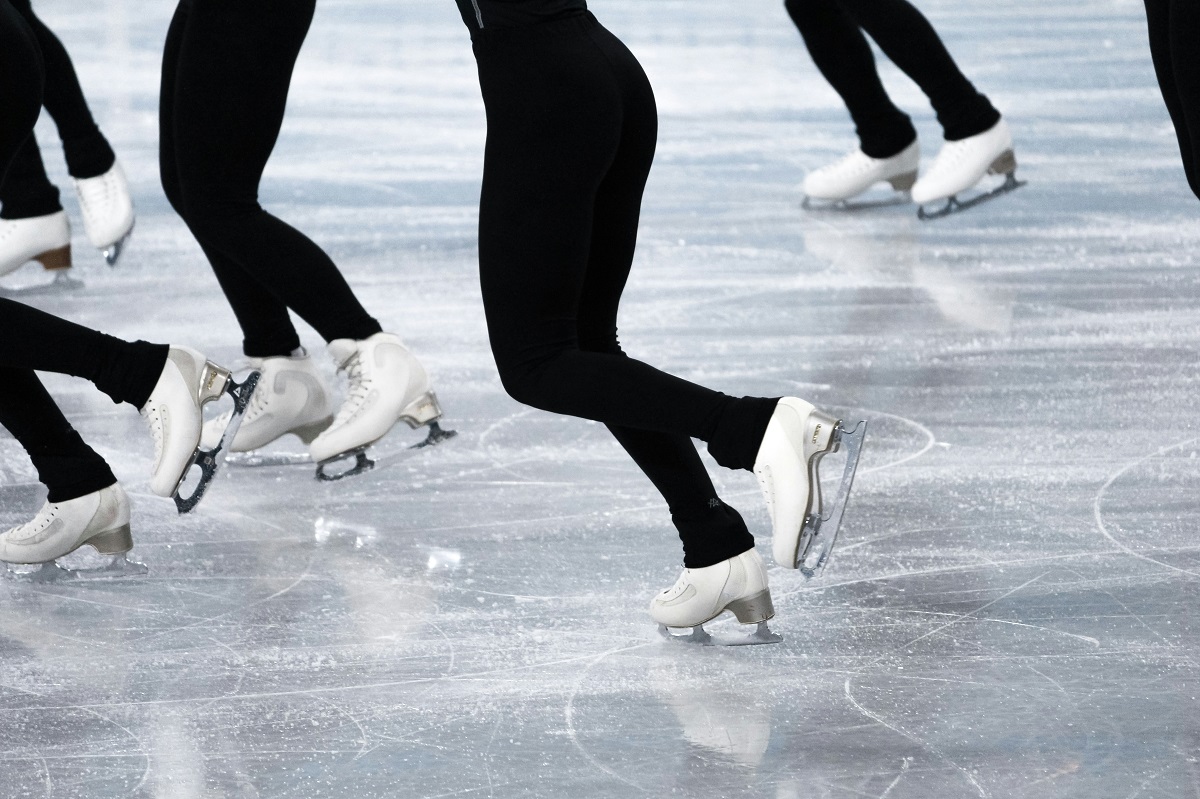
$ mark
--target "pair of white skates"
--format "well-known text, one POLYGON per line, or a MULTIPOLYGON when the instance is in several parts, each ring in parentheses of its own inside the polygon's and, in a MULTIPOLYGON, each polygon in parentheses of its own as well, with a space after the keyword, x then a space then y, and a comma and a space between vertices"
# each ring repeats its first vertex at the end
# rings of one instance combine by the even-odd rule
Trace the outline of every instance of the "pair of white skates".
MULTIPOLYGON (((115 265, 133 229, 135 216, 127 179, 118 161, 103 175, 74 181, 88 240, 101 252, 108 265, 115 265)), ((45 270, 56 272, 56 280, 63 280, 72 264, 70 243, 71 233, 68 215, 61 210, 48 215, 12 220, 0 218, 0 276, 13 272, 28 262, 37 261, 45 270)))
MULTIPOLYGON (((754 469, 765 498, 773 529, 772 549, 775 562, 783 568, 798 569, 807 578, 815 577, 826 565, 837 536, 863 444, 867 423, 861 420, 851 431, 844 428, 842 422, 820 411, 802 399, 786 396, 777 404, 757 454, 754 469), (845 448, 846 461, 841 483, 827 515, 823 513, 818 467, 823 456, 845 448)), ((751 549, 732 558, 705 568, 685 569, 674 586, 659 593, 651 602, 650 612, 665 636, 702 644, 751 644, 772 643, 782 640, 768 630, 766 622, 775 615, 765 567, 757 551, 751 549), (757 625, 750 637, 728 640, 712 638, 701 626, 729 610, 741 623, 757 625), (685 636, 671 633, 668 628, 691 629, 685 636)))
MULTIPOLYGON (((330 390, 307 355, 252 360, 253 371, 239 384, 227 370, 207 361, 202 354, 184 347, 171 347, 164 371, 141 413, 150 428, 156 449, 150 489, 157 495, 173 498, 181 514, 194 508, 208 487, 225 452, 254 450, 290 433, 307 442, 319 470, 346 457, 358 458, 357 467, 346 474, 363 470, 364 450, 402 420, 414 428, 429 425, 431 439, 441 440, 454 434, 436 426, 441 410, 422 366, 394 334, 380 333, 361 341, 345 339, 332 341, 328 348, 348 380, 347 397, 334 416, 330 390), (226 393, 232 396, 235 408, 206 423, 202 419, 202 406, 226 393), (181 485, 193 466, 201 468, 200 480, 189 496, 180 495, 181 485)), ((88 544, 102 555, 121 556, 132 548, 128 497, 118 483, 96 492, 61 503, 46 503, 33 521, 0 534, 0 561, 25 564, 51 562, 88 544)))
POLYGON ((915 141, 901 152, 888 158, 872 158, 858 149, 834 163, 808 174, 803 185, 805 196, 804 207, 810 209, 828 208, 849 209, 892 205, 912 201, 918 205, 918 217, 925 220, 947 216, 1016 189, 1025 184, 1015 178, 1016 163, 1011 133, 1005 121, 1001 118, 993 127, 977 135, 956 141, 947 141, 926 173, 918 177, 920 157, 919 143, 915 141), (883 201, 852 201, 881 181, 890 184, 899 194, 883 201), (959 199, 960 194, 974 187, 988 174, 1004 176, 1003 184, 968 199, 959 199), (943 203, 931 211, 926 206, 943 203))

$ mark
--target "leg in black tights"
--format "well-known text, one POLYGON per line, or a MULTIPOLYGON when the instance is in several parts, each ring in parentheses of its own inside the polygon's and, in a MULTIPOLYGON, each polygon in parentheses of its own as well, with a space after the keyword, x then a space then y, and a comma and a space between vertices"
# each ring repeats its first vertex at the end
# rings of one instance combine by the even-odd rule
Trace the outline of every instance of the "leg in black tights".
POLYGON ((1165 103, 1175 128, 1187 181, 1194 194, 1200 199, 1200 61, 1195 53, 1200 38, 1200 5, 1190 0, 1145 0, 1148 22, 1150 47, 1155 71, 1165 103))
MULTIPOLYGON (((9 0, 30 27, 44 59, 46 79, 42 103, 55 122, 61 139, 69 173, 78 179, 95 177, 108 171, 115 161, 115 155, 91 115, 69 55, 57 37, 35 14, 29 0, 9 0)), ((8 174, 0 185, 0 218, 17 219, 50 214, 62 210, 57 190, 47 177, 36 139, 32 134, 14 156, 8 174)))
POLYGON ((287 311, 292 309, 328 341, 339 338, 363 339, 381 331, 380 324, 365 311, 332 261, 312 240, 268 213, 257 203, 260 179, 281 128, 292 71, 313 14, 316 0, 267 0, 251 3, 240 0, 181 0, 172 21, 165 48, 160 103, 160 169, 168 199, 184 219, 205 252, 243 330, 245 354, 258 357, 284 356, 301 345, 287 311))
POLYGON ((947 140, 954 141, 974 136, 993 126, 1001 117, 984 95, 980 94, 958 68, 928 20, 906 0, 785 0, 785 7, 796 24, 819 70, 847 104, 866 154, 879 159, 897 154, 915 139, 916 134, 908 118, 891 103, 879 79, 869 45, 862 31, 870 35, 892 62, 916 82, 931 101, 947 140))
POLYGON ((623 354, 616 337, 617 308, 632 262, 642 193, 654 153, 657 121, 652 92, 639 64, 620 42, 586 14, 522 29, 472 30, 488 122, 480 216, 481 283, 492 348, 504 386, 513 397, 534 407, 604 422, 665 497, 685 545, 685 563, 690 569, 712 565, 752 548, 753 540, 737 512, 720 502, 690 438, 705 440, 718 463, 734 468, 750 468, 777 400, 730 397, 666 374, 623 354))

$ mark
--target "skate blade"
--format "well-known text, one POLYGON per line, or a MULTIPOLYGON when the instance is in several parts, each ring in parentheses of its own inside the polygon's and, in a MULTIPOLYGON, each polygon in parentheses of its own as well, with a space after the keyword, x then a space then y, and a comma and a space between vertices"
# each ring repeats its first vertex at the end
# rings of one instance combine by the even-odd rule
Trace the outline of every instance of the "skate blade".
POLYGON ((76 551, 54 561, 37 564, 7 564, 6 577, 15 581, 32 584, 44 585, 75 581, 81 581, 138 577, 148 574, 147 566, 139 562, 129 560, 125 554, 110 556, 93 555, 90 561, 81 562, 76 551), (86 564, 97 559, 102 561, 96 565, 86 564))
POLYGON ((129 230, 117 241, 102 250, 102 254, 105 261, 110 267, 114 267, 124 250, 126 245, 132 234, 133 230, 133 225, 129 230))
POLYGON ((805 520, 801 536, 796 567, 807 580, 818 576, 827 563, 838 534, 853 482, 865 437, 867 421, 861 419, 853 429, 848 431, 839 423, 831 442, 830 452, 845 449, 846 461, 840 485, 827 516, 810 514, 805 520))
POLYGON ((330 482, 361 474, 374 468, 375 462, 366 455, 369 444, 320 461, 317 466, 316 473, 316 479, 325 482, 330 482), (328 470, 338 464, 353 458, 354 465, 344 471, 337 472, 328 470))
POLYGON ((232 442, 240 426, 251 396, 261 376, 261 371, 252 371, 240 384, 230 378, 222 391, 231 396, 234 402, 234 408, 230 421, 217 445, 211 450, 196 449, 190 464, 185 470, 173 496, 179 514, 188 513, 196 507, 207 490, 225 456, 227 444, 232 442), (184 480, 194 467, 199 467, 201 474, 198 482, 191 494, 185 497, 180 494, 184 480))
POLYGON ((440 444, 448 440, 457 436, 457 431, 443 429, 436 420, 428 423, 429 432, 427 437, 420 442, 409 447, 411 449, 419 449, 440 444))
POLYGON ((658 625, 659 634, 664 638, 673 642, 703 646, 744 646, 770 644, 782 642, 783 638, 770 630, 766 621, 757 622, 755 632, 743 635, 711 634, 701 625, 689 628, 669 628, 663 625, 658 625), (687 632, 671 632, 675 629, 687 630, 687 632))
POLYGON ((284 452, 270 453, 264 453, 256 451, 231 453, 225 457, 225 463, 233 466, 249 468, 290 466, 299 465, 309 465, 313 463, 311 456, 307 453, 288 453, 284 452))
POLYGON ((802 201, 801 206, 805 211, 820 212, 841 212, 846 213, 879 209, 911 204, 911 196, 906 190, 885 198, 862 200, 824 200, 807 197, 802 201))
POLYGON ((968 209, 1013 191, 1025 185, 1027 181, 1015 179, 1015 172, 1010 172, 1005 175, 1005 180, 1000 186, 965 200, 959 200, 957 195, 951 196, 942 207, 928 212, 923 205, 918 208, 917 216, 920 220, 929 221, 942 218, 968 209))

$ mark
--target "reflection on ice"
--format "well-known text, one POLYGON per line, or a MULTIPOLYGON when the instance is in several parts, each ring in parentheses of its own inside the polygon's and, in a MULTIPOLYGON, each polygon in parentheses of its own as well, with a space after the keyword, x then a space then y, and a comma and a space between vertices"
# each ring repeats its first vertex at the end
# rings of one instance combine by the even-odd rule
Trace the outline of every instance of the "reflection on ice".
POLYGON ((98 553, 89 546, 85 546, 55 561, 36 564, 3 564, 8 567, 6 574, 10 579, 37 584, 48 584, 79 580, 127 578, 146 575, 149 571, 145 564, 127 559, 127 555, 107 555, 98 553))

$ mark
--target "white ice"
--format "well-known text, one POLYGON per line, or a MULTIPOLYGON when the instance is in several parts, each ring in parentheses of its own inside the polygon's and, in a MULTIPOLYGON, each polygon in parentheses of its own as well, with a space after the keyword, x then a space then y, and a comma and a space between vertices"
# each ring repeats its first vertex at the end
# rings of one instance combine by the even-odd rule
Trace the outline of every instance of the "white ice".
MULTIPOLYGON (((140 579, 43 585, 0 579, 0 796, 175 799, 449 797, 1116 797, 1195 797, 1200 779, 1199 554, 1200 226, 1150 64, 1142 5, 1136 0, 918 0, 966 72, 1011 120, 1025 189, 956 217, 922 224, 911 206, 845 215, 800 210, 803 174, 853 147, 852 127, 838 99, 816 72, 780 3, 594 0, 593 11, 641 57, 657 91, 662 125, 621 332, 629 352, 675 373, 736 394, 795 394, 872 424, 838 549, 818 582, 771 569, 780 644, 727 650, 660 641, 646 611, 651 594, 676 579, 681 552, 662 501, 601 426, 526 409, 504 396, 488 352, 473 256, 484 124, 467 33, 450 0, 322 0, 295 76, 286 125, 263 184, 263 204, 325 245, 384 326, 400 333, 427 364, 457 439, 430 451, 408 451, 420 434, 401 428, 378 447, 380 468, 351 482, 316 484, 309 465, 227 466, 195 515, 149 495, 150 443, 138 417, 77 379, 47 378, 69 416, 130 489, 140 579)), ((126 338, 189 343, 228 363, 240 357, 240 336, 199 249, 165 201, 157 179, 157 74, 171 3, 142 0, 39 0, 36 7, 69 47, 97 117, 125 164, 136 194, 138 226, 122 263, 110 270, 87 244, 51 126, 39 123, 48 163, 74 223, 77 290, 18 295, 36 306, 126 338)), ((0 528, 30 518, 44 497, 24 453, 6 436, 0 439, 0 528)), ((712 468, 724 497, 741 510, 769 554, 767 519, 751 475, 712 468)), ((882 58, 881 71, 897 102, 911 112, 931 156, 940 132, 920 91, 882 58)), ((31 266, 1 284, 10 291, 46 280, 31 266)))

